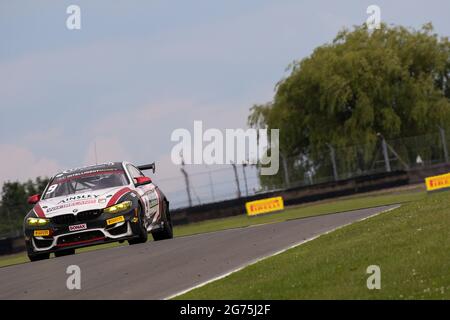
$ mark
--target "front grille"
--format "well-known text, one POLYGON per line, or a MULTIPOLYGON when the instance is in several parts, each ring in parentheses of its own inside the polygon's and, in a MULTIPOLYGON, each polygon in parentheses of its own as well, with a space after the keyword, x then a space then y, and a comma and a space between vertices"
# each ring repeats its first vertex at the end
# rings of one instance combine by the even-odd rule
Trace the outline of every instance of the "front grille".
POLYGON ((59 238, 57 244, 58 246, 62 246, 66 245, 75 244, 78 242, 81 242, 98 239, 99 240, 104 238, 103 232, 99 231, 89 231, 91 232, 86 232, 75 234, 70 234, 59 238))
POLYGON ((76 218, 75 215, 71 214, 66 214, 64 215, 56 216, 51 218, 51 222, 55 224, 64 225, 71 224, 76 222, 76 218))
POLYGON ((80 221, 86 221, 93 220, 97 218, 101 215, 102 211, 100 210, 91 210, 89 211, 79 212, 77 215, 77 220, 80 221))
POLYGON ((72 214, 67 214, 51 218, 52 223, 59 225, 66 225, 73 224, 77 222, 83 222, 96 219, 97 218, 102 214, 102 210, 92 210, 88 211, 80 212, 76 215, 72 214))

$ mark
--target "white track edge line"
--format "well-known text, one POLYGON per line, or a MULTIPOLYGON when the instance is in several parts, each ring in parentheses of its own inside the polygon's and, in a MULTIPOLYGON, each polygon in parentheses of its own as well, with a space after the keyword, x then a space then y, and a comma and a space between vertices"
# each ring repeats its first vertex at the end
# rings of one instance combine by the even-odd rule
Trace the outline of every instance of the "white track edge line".
POLYGON ((247 267, 263 260, 277 255, 294 248, 318 238, 321 236, 325 235, 350 225, 356 222, 360 222, 379 215, 399 208, 402 205, 397 205, 397 206, 378 212, 364 218, 357 220, 351 222, 337 227, 327 231, 289 246, 283 249, 277 251, 260 257, 243 264, 235 268, 230 271, 196 285, 189 288, 176 293, 165 298, 162 300, 169 300, 193 290, 204 286, 210 283, 224 278, 247 267))

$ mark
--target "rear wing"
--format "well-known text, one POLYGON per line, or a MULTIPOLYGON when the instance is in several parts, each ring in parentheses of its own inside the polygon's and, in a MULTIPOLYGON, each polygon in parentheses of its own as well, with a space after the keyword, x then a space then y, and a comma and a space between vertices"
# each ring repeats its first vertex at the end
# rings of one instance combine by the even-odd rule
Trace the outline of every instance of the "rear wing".
POLYGON ((148 170, 152 170, 154 174, 155 172, 155 162, 152 162, 154 163, 143 165, 137 166, 138 169, 142 171, 148 170))

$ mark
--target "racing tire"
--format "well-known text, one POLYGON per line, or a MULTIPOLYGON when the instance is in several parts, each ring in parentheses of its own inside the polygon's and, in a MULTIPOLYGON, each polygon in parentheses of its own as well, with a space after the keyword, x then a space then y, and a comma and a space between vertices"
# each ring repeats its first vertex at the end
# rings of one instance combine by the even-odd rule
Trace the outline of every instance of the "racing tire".
POLYGON ((168 239, 172 239, 173 237, 173 228, 168 204, 165 200, 164 203, 162 220, 163 224, 163 228, 159 230, 152 232, 152 234, 154 241, 158 241, 168 239))
POLYGON ((137 235, 137 237, 128 240, 129 245, 133 245, 147 242, 148 238, 148 232, 145 226, 144 222, 143 211, 140 205, 139 208, 139 215, 138 213, 139 219, 139 227, 137 235))
POLYGON ((50 255, 50 253, 42 253, 38 254, 31 254, 33 255, 28 254, 29 260, 32 262, 43 260, 49 259, 50 255))
POLYGON ((72 249, 68 249, 57 251, 53 254, 55 254, 55 257, 61 257, 75 254, 75 250, 73 247, 72 249))

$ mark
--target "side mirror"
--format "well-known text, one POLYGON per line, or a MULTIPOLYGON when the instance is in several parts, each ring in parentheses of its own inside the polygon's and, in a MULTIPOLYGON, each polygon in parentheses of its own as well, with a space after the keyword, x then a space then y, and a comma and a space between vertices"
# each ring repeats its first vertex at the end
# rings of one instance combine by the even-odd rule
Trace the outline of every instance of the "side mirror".
POLYGON ((28 203, 33 205, 39 202, 40 201, 40 197, 42 197, 38 194, 34 195, 33 195, 28 198, 28 203))
POLYGON ((137 186, 140 186, 148 184, 149 184, 153 181, 148 177, 136 177, 138 178, 134 178, 135 182, 136 187, 137 186))

